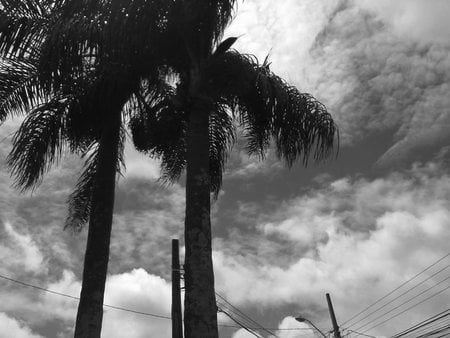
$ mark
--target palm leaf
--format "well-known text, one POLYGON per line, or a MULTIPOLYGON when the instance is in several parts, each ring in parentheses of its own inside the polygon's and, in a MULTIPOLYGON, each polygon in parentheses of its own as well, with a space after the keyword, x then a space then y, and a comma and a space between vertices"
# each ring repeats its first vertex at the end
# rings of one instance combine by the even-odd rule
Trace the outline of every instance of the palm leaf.
MULTIPOLYGON (((97 171, 98 157, 98 142, 93 142, 86 149, 81 156, 81 158, 85 158, 84 166, 81 174, 72 193, 69 196, 67 201, 68 207, 68 215, 65 221, 64 229, 68 228, 78 232, 82 230, 83 226, 87 224, 89 220, 91 210, 92 194, 95 181, 95 176, 97 171)), ((124 153, 125 137, 125 129, 121 127, 121 132, 119 144, 119 160, 117 164, 117 173, 120 177, 125 169, 124 153)))
POLYGON ((65 119, 65 111, 69 102, 69 98, 59 98, 43 104, 32 110, 22 124, 16 133, 13 138, 13 147, 7 158, 7 164, 15 178, 16 185, 23 190, 35 188, 41 181, 43 174, 50 168, 52 164, 60 158, 63 150, 66 143, 64 131, 65 119))
POLYGON ((217 103, 215 109, 211 112, 209 120, 209 154, 210 158, 209 161, 211 185, 211 190, 214 194, 214 197, 217 198, 222 185, 222 175, 228 154, 234 143, 236 138, 236 134, 229 108, 225 105, 217 103))
POLYGON ((89 219, 91 203, 92 193, 98 159, 98 143, 93 143, 89 148, 82 156, 82 158, 86 158, 83 170, 77 182, 74 190, 70 195, 67 201, 68 207, 68 215, 66 219, 64 227, 65 229, 69 228, 75 231, 80 231, 89 219))
POLYGON ((302 93, 271 72, 266 60, 261 66, 255 56, 241 54, 235 51, 229 51, 211 58, 208 70, 208 75, 211 79, 211 95, 217 100, 222 100, 236 112, 245 130, 248 152, 264 155, 272 140, 274 140, 278 156, 286 161, 287 165, 291 166, 299 157, 306 166, 310 157, 319 160, 328 156, 333 147, 333 142, 338 130, 325 106, 308 94, 302 93))
POLYGON ((49 97, 41 86, 38 77, 38 73, 34 63, 27 60, 15 60, 2 58, 0 61, 0 121, 11 115, 13 116, 27 111, 41 102, 49 101, 49 97))
POLYGON ((0 12, 0 55, 11 57, 19 57, 36 56, 41 45, 45 37, 45 32, 50 22, 52 17, 51 13, 58 7, 61 1, 53 0, 46 0, 42 1, 38 0, 1 0, 0 4, 2 8, 0 12))

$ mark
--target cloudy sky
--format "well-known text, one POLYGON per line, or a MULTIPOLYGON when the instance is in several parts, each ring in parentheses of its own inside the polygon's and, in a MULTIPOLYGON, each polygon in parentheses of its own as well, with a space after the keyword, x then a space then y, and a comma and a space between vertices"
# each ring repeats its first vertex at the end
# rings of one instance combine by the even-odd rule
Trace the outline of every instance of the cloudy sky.
MULTIPOLYGON (((331 327, 324 293, 331 294, 339 324, 350 337, 358 337, 351 330, 374 336, 390 336, 447 308, 450 301, 450 256, 445 257, 409 283, 358 316, 353 316, 449 253, 450 233, 450 43, 450 2, 446 0, 282 0, 247 0, 238 4, 237 16, 225 36, 240 36, 236 46, 241 52, 254 54, 262 60, 270 52, 271 68, 302 91, 311 93, 326 105, 340 127, 341 145, 338 158, 306 168, 295 166, 289 171, 270 153, 264 162, 246 156, 239 141, 229 157, 222 194, 213 207, 213 247, 217 291, 231 303, 281 338, 314 337, 309 326, 295 321, 293 316, 302 315, 327 332, 331 327)), ((183 242, 184 182, 162 187, 158 182, 158 163, 136 154, 128 145, 126 156, 127 172, 120 180, 117 192, 108 280, 105 300, 107 304, 147 313, 170 317, 170 238, 179 238, 183 242)), ((12 133, 17 127, 17 121, 10 121, 0 127, 0 275, 73 296, 79 295, 86 231, 76 234, 62 230, 67 209, 65 202, 82 164, 78 158, 67 156, 46 177, 42 185, 32 193, 19 194, 14 188, 4 165, 12 133)), ((0 279, 0 338, 57 338, 70 336, 73 330, 77 301, 0 279)), ((103 338, 170 337, 170 320, 105 308, 103 338)), ((221 338, 255 337, 244 330, 233 327, 234 323, 224 315, 219 314, 221 338)), ((269 337, 269 332, 259 331, 261 337, 269 337)))

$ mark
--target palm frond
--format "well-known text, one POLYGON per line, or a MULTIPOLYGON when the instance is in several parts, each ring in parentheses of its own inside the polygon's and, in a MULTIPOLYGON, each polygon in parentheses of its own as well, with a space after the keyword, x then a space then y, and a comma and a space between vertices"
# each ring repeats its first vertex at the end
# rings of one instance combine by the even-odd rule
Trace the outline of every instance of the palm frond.
POLYGON ((68 215, 65 222, 64 229, 70 228, 75 231, 80 231, 89 220, 92 194, 98 160, 98 143, 92 143, 85 153, 82 156, 85 160, 84 168, 77 182, 74 190, 70 195, 67 201, 68 207, 68 215))
POLYGON ((17 60, 0 58, 0 121, 2 121, 8 116, 12 116, 23 113, 42 102, 48 101, 49 97, 41 87, 38 78, 38 73, 34 63, 27 60, 17 60))
POLYGON ((132 117, 131 115, 129 126, 131 130, 133 142, 137 150, 148 154, 152 156, 162 157, 162 172, 163 180, 172 181, 179 177, 184 166, 185 158, 185 138, 187 118, 184 112, 176 109, 174 102, 176 98, 172 87, 162 87, 156 88, 154 87, 144 92, 142 96, 137 100, 137 105, 132 117))
MULTIPOLYGON (((84 166, 81 174, 77 182, 74 190, 69 196, 67 201, 68 207, 68 215, 65 222, 64 229, 68 228, 78 232, 82 230, 84 225, 88 224, 91 210, 92 194, 97 171, 97 166, 99 159, 98 152, 99 142, 93 142, 85 149, 80 158, 85 158, 84 166)), ((117 169, 116 169, 118 176, 121 176, 125 169, 124 150, 126 131, 122 126, 120 134, 117 169)))
POLYGON ((328 157, 333 147, 334 140, 337 133, 337 128, 325 106, 308 94, 301 93, 294 87, 289 85, 270 70, 267 61, 260 65, 255 56, 242 54, 235 51, 230 51, 212 58, 208 70, 208 75, 211 79, 211 95, 217 100, 221 100, 238 113, 240 121, 244 127, 247 140, 248 152, 252 154, 256 153, 263 157, 272 140, 274 140, 278 156, 286 161, 287 165, 291 166, 299 157, 306 166, 310 156, 317 160, 328 157))
POLYGON ((215 109, 211 112, 209 120, 209 164, 210 170, 211 190, 214 194, 214 197, 217 198, 222 185, 222 175, 229 151, 230 151, 235 141, 236 137, 235 127, 234 127, 232 118, 229 113, 229 108, 225 105, 217 103, 215 109))
POLYGON ((68 98, 60 98, 41 105, 31 111, 14 136, 13 141, 13 147, 6 160, 7 164, 15 178, 15 182, 17 186, 24 190, 36 187, 41 182, 43 174, 50 168, 52 164, 60 158, 66 143, 64 132, 65 118, 65 110, 69 102, 68 98))
POLYGON ((45 32, 52 18, 51 12, 57 7, 60 1, 54 0, 1 0, 0 4, 2 7, 0 13, 0 55, 11 57, 19 57, 36 56, 41 45, 45 37, 45 32))
POLYGON ((163 32, 166 38, 162 41, 163 50, 170 51, 165 56, 169 65, 181 72, 185 71, 187 67, 191 66, 206 59, 213 51, 214 47, 218 45, 222 39, 223 33, 226 27, 231 20, 234 13, 234 7, 237 0, 219 0, 215 1, 207 0, 184 0, 180 1, 172 1, 167 11, 167 23, 166 28, 163 32), (164 42, 171 41, 170 45, 164 42))

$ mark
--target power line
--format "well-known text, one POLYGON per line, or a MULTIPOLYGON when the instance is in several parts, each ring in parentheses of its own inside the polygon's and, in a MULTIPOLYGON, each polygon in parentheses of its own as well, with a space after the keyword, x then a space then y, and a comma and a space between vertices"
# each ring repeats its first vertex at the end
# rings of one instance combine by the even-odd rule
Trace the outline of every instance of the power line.
POLYGON ((416 330, 424 326, 446 317, 450 315, 450 309, 447 309, 424 320, 412 326, 407 328, 400 332, 390 337, 393 338, 399 338, 416 330))
POLYGON ((358 335, 372 338, 377 338, 374 336, 359 332, 349 329, 343 329, 346 330, 349 332, 350 332, 354 333, 358 335))
POLYGON ((415 334, 421 336, 425 334, 429 334, 431 331, 435 330, 440 329, 448 325, 450 325, 450 322, 448 321, 444 321, 446 322, 436 323, 428 327, 425 327, 417 331, 415 334))
POLYGON ((232 320, 251 334, 258 338, 263 338, 258 334, 257 334, 249 328, 245 326, 245 325, 241 323, 227 312, 226 311, 219 307, 218 306, 218 311, 223 313, 229 317, 232 320))
MULTIPOLYGON (((0 274, 0 278, 7 280, 26 287, 29 287, 42 291, 52 294, 69 298, 76 300, 78 300, 81 298, 70 295, 63 293, 58 292, 41 287, 20 281, 0 274)), ((103 306, 114 309, 122 311, 129 312, 137 314, 149 316, 157 318, 166 319, 171 319, 171 317, 144 312, 130 309, 122 307, 105 304, 103 304, 103 306)))
MULTIPOLYGON (((2 275, 0 275, 0 278, 20 285, 25 287, 29 287, 41 291, 59 296, 69 298, 77 301, 81 298, 78 297, 55 291, 42 287, 21 281, 2 275)), ((162 315, 145 312, 130 309, 113 305, 103 304, 103 306, 117 310, 128 312, 136 314, 149 316, 162 319, 172 319, 171 317, 162 315)), ((250 327, 250 329, 279 330, 288 331, 307 330, 311 330, 307 328, 265 328, 258 324, 257 323, 257 327, 250 327)), ((218 324, 219 328, 220 327, 241 328, 242 326, 231 325, 223 324, 218 324)))
MULTIPOLYGON (((368 313, 368 314, 361 318, 357 321, 349 326, 349 327, 356 326, 356 325, 377 312, 392 303, 406 294, 410 292, 434 277, 450 267, 450 265, 448 265, 433 274, 411 288, 408 289, 399 295, 383 305, 377 308, 373 311, 368 313)), ((415 298, 414 297, 410 299, 410 300, 415 298)))
POLYGON ((450 287, 450 286, 447 287, 435 293, 421 301, 411 306, 399 313, 367 329, 363 332, 366 332, 382 324, 395 318, 404 313, 417 306, 434 297, 449 289, 450 287))
POLYGON ((268 329, 266 328, 265 328, 260 324, 244 313, 228 301, 222 296, 217 292, 215 292, 218 297, 230 307, 234 310, 230 310, 233 311, 239 316, 243 318, 249 322, 253 324, 250 325, 255 325, 267 333, 275 337, 279 337, 268 329))
POLYGON ((449 256, 450 256, 450 253, 448 253, 442 257, 409 279, 394 289, 384 296, 380 298, 373 303, 368 306, 341 324, 342 325, 344 325, 360 315, 380 302, 385 299, 399 289, 422 274, 430 269, 449 256))
POLYGON ((380 318, 385 316, 390 313, 398 309, 404 305, 415 299, 425 293, 441 284, 446 281, 450 279, 450 276, 449 276, 442 280, 438 283, 433 286, 428 288, 411 298, 410 298, 397 306, 386 312, 378 316, 365 324, 362 325, 355 329, 356 330, 360 330, 380 318))

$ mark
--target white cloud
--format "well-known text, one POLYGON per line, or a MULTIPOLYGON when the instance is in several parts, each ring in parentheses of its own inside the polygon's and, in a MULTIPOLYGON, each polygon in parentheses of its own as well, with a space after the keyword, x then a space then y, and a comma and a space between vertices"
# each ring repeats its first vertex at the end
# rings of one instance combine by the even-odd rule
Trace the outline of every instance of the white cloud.
MULTIPOLYGON (((170 284, 160 277, 148 274, 144 269, 135 269, 130 272, 108 277, 105 295, 105 303, 138 311, 166 316, 170 316, 171 292, 171 288, 170 284)), ((106 308, 105 311, 102 332, 102 337, 113 338, 123 338, 126 331, 126 337, 133 338, 156 337, 167 338, 171 337, 171 322, 170 320, 135 314, 106 308)))
MULTIPOLYGON (((297 322, 293 316, 289 316, 282 319, 278 326, 278 330, 274 330, 278 338, 300 338, 298 337, 307 338, 316 338, 318 335, 308 324, 297 322)), ((239 329, 233 334, 232 338, 252 338, 256 336, 244 329, 239 329)), ((272 335, 266 336, 269 338, 275 337, 272 335)), ((258 335, 262 333, 258 331, 258 335)))
POLYGON ((247 179, 258 175, 266 177, 268 179, 275 176, 284 167, 282 161, 277 158, 273 147, 268 150, 263 159, 256 155, 249 156, 247 152, 241 148, 235 147, 231 153, 226 166, 226 170, 224 174, 225 178, 229 179, 236 178, 247 179))
POLYGON ((124 174, 124 178, 143 178, 151 180, 154 180, 160 177, 160 161, 152 159, 148 156, 138 152, 134 147, 129 137, 127 137, 124 156, 126 165, 126 170, 124 174))
MULTIPOLYGON (((244 235, 241 243, 216 242, 214 257, 218 286, 232 302, 260 307, 268 309, 289 304, 298 306, 300 311, 306 311, 313 321, 322 319, 326 309, 325 292, 331 292, 339 319, 344 320, 406 280, 448 252, 450 216, 450 177, 441 171, 438 166, 430 164, 426 166, 416 166, 405 174, 394 174, 383 179, 343 179, 323 185, 322 189, 310 191, 306 196, 295 198, 281 205, 276 213, 267 216, 262 209, 258 218, 253 221, 259 225, 260 232, 253 234, 254 240, 263 243, 256 253, 246 251, 247 243, 244 235), (269 250, 263 245, 278 248, 278 260, 264 257, 263 252, 269 250), (273 244, 265 240, 268 235, 272 238, 273 244)), ((449 295, 444 293, 440 298, 427 303, 411 312, 409 320, 413 323, 428 314, 438 313, 448 300, 449 295)), ((392 332, 401 329, 403 317, 378 328, 374 333, 392 332)), ((431 279, 435 283, 439 282, 443 277, 439 275, 431 279)))
MULTIPOLYGON (((41 293, 39 301, 36 308, 40 314, 45 316, 47 320, 57 317, 66 322, 74 322, 78 305, 78 301, 67 297, 64 297, 47 293, 41 293)), ((76 297, 79 297, 81 288, 81 282, 77 280, 73 272, 72 271, 64 270, 60 280, 48 284, 47 288, 52 291, 76 297)))
POLYGON ((232 337, 233 338, 251 338, 255 337, 255 335, 251 333, 244 329, 240 329, 234 333, 232 337))
POLYGON ((449 44, 447 33, 450 29, 450 23, 448 19, 450 12, 450 3, 446 0, 435 0, 431 3, 419 0, 399 0, 395 1, 383 0, 374 1, 366 0, 356 2, 357 4, 374 11, 384 20, 390 23, 396 32, 402 36, 413 39, 425 42, 433 42, 449 44))
POLYGON ((301 323, 295 320, 295 317, 289 316, 283 319, 279 325, 279 331, 277 331, 277 335, 281 338, 297 338, 301 336, 303 338, 314 338, 319 336, 309 325, 305 323, 301 323), (297 331, 291 330, 287 330, 285 329, 297 328, 301 329, 297 331))
POLYGON ((2 269, 5 269, 5 264, 9 268, 17 268, 18 266, 23 267, 24 270, 28 272, 41 273, 45 273, 47 267, 43 255, 35 242, 29 234, 23 234, 18 232, 10 222, 4 222, 4 232, 3 230, 4 245, 0 249, 0 259, 5 263, 2 269))
POLYGON ((327 106, 338 124, 343 145, 355 144, 370 133, 386 131, 395 132, 395 144, 378 163, 384 165, 397 164, 420 152, 424 154, 438 150, 450 140, 447 131, 450 126, 449 101, 450 58, 448 38, 450 6, 447 0, 435 0, 432 5, 421 0, 379 1, 309 1, 285 1, 275 6, 269 1, 247 1, 238 8, 238 16, 226 34, 237 36, 243 34, 236 45, 239 50, 255 54, 262 60, 271 49, 270 57, 273 70, 303 91, 310 92, 327 106))
MULTIPOLYGON (((105 293, 105 304, 142 312, 170 317, 171 291, 171 284, 158 276, 150 274, 142 269, 135 269, 131 271, 108 276, 105 293)), ((31 327, 38 327, 56 320, 61 324, 61 336, 70 336, 73 332, 78 302, 73 299, 49 293, 41 292, 36 295, 36 290, 22 289, 9 289, 7 293, 1 294, 2 302, 1 310, 10 313, 18 313, 24 322, 31 327)), ((166 338, 171 337, 171 321, 167 319, 154 317, 105 307, 103 318, 102 336, 110 338, 122 338, 125 331, 128 338, 141 338, 151 336, 166 338)), ((47 284, 45 288, 60 293, 78 297, 81 289, 81 283, 71 271, 65 270, 59 280, 47 284)), ((0 322, 4 321, 12 325, 11 322, 0 316, 0 322)), ((7 337, 16 337, 14 334, 7 337)))
POLYGON ((0 313, 0 338, 12 338, 10 337, 19 338, 45 338, 40 335, 33 333, 30 328, 24 325, 20 322, 15 319, 8 316, 4 313, 0 313))

